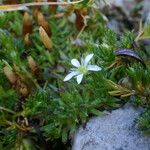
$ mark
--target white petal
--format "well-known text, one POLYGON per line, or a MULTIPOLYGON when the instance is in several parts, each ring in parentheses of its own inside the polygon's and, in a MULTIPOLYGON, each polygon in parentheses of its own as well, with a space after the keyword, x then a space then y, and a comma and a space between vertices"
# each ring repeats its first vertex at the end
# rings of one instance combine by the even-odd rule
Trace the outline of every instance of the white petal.
POLYGON ((77 76, 77 83, 80 84, 83 78, 83 74, 81 74, 77 76))
POLYGON ((67 75, 64 79, 63 81, 68 81, 69 80, 74 76, 78 74, 78 72, 73 71, 67 75))
POLYGON ((80 64, 78 60, 76 59, 72 59, 71 62, 72 65, 76 67, 80 67, 80 64))
POLYGON ((100 71, 102 68, 96 65, 88 65, 87 68, 88 71, 100 71))
POLYGON ((92 54, 94 53, 90 54, 85 57, 84 64, 86 66, 92 58, 94 54, 92 54))

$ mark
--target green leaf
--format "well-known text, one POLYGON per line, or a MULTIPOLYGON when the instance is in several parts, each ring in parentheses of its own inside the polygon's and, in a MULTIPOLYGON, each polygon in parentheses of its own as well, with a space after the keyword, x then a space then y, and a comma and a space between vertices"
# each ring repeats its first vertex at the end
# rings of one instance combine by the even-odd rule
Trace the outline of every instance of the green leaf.
POLYGON ((62 141, 65 143, 67 140, 68 135, 67 134, 66 130, 64 129, 62 133, 62 141))
POLYGON ((103 112, 100 111, 96 109, 91 109, 91 113, 94 115, 99 116, 103 115, 103 112))

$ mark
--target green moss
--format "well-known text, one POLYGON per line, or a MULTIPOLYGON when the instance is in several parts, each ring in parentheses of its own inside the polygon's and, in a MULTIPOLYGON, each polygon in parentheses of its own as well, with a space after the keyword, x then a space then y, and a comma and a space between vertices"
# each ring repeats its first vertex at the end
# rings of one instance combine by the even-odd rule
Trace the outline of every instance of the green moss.
MULTIPOLYGON (((22 35, 22 21, 23 17, 21 12, 12 12, 6 13, 0 21, 0 102, 0 124, 0 149, 8 149, 12 150, 22 146, 25 150, 24 141, 30 147, 32 145, 37 149, 42 149, 43 145, 40 142, 39 134, 44 141, 50 141, 53 145, 59 138, 64 142, 70 139, 79 125, 84 124, 88 121, 91 116, 102 115, 104 110, 111 110, 120 107, 120 105, 134 97, 134 102, 137 106, 148 107, 144 114, 139 117, 138 122, 141 128, 149 133, 150 120, 149 117, 149 106, 150 102, 149 98, 150 90, 150 77, 149 56, 140 49, 144 47, 137 42, 137 49, 135 49, 147 65, 145 69, 142 64, 135 59, 127 56, 123 57, 117 56, 114 54, 115 50, 124 48, 133 49, 133 44, 135 41, 135 33, 131 32, 126 32, 119 36, 111 30, 106 27, 103 19, 103 15, 96 9, 88 5, 87 8, 89 17, 86 28, 79 34, 75 26, 75 23, 70 23, 66 15, 60 19, 54 18, 54 14, 49 14, 48 8, 42 8, 42 11, 52 30, 52 39, 54 47, 50 50, 46 49, 43 44, 39 35, 38 26, 35 18, 33 18, 33 31, 30 35, 31 45, 27 47, 24 43, 24 38, 22 35), (82 84, 78 85, 73 78, 67 82, 62 81, 68 72, 71 65, 70 61, 73 57, 79 59, 83 56, 90 53, 94 53, 94 57, 92 59, 92 63, 101 67, 103 71, 97 72, 91 72, 84 76, 82 84), (28 88, 31 93, 27 96, 22 96, 18 90, 22 87, 16 88, 17 81, 13 84, 11 84, 5 75, 3 69, 4 66, 10 66, 12 70, 28 88), (37 70, 36 74, 29 66, 27 59, 28 56, 32 56, 36 63, 37 70), (16 109, 16 105, 19 105, 19 109, 16 109)), ((75 8, 80 8, 87 5, 88 1, 85 1, 82 6, 78 5, 75 8)), ((80 68, 83 73, 85 68, 80 68)), ((68 11, 73 8, 69 8, 68 11)))

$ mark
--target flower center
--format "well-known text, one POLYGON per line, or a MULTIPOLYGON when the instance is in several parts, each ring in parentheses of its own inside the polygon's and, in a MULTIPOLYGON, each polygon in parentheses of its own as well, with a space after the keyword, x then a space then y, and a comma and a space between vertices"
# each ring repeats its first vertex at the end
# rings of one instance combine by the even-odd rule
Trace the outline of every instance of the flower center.
POLYGON ((85 74, 87 73, 87 71, 86 67, 82 66, 81 65, 78 69, 79 72, 85 74))

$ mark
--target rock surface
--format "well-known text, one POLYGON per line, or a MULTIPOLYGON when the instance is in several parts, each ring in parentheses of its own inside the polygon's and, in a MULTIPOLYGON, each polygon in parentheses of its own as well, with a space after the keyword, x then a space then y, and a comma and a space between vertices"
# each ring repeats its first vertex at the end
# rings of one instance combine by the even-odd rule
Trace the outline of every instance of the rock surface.
POLYGON ((130 104, 126 104, 124 107, 113 111, 108 115, 91 119, 87 124, 85 130, 81 127, 77 132, 74 139, 74 144, 72 150, 150 150, 150 137, 147 137, 142 134, 138 129, 138 127, 134 120, 142 111, 141 109, 137 109, 133 108, 130 104))
POLYGON ((145 20, 145 22, 149 23, 150 21, 150 1, 148 0, 144 0, 143 9, 143 17, 145 20))
POLYGON ((100 1, 100 8, 102 8, 107 5, 112 6, 112 5, 115 6, 122 8, 123 11, 128 15, 130 12, 134 7, 136 3, 136 1, 134 0, 107 0, 103 1, 104 0, 100 1))

